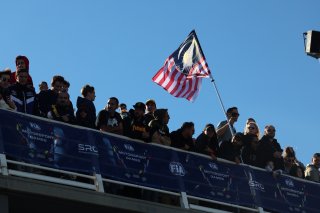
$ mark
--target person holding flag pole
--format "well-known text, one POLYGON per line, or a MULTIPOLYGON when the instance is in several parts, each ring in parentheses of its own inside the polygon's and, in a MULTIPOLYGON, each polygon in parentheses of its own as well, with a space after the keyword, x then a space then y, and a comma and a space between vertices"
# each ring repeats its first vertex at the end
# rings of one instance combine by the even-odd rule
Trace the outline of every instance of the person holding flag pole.
POLYGON ((236 119, 232 117, 230 113, 226 112, 220 95, 207 63, 195 31, 194 29, 179 47, 179 48, 172 53, 166 60, 164 64, 152 79, 152 81, 156 83, 172 95, 179 98, 185 98, 188 100, 193 102, 196 98, 201 88, 202 78, 210 78, 213 84, 219 99, 222 109, 227 120, 220 123, 224 126, 218 126, 217 133, 219 138, 223 139, 231 137, 236 133, 233 125, 236 119), (227 137, 221 137, 225 135, 227 137), (227 130, 229 126, 229 130, 227 130))

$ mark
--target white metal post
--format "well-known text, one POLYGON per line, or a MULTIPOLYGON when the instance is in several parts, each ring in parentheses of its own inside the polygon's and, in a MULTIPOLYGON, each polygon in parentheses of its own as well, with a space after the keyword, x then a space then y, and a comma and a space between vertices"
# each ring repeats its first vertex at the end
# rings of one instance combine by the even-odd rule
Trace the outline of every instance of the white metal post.
POLYGON ((181 207, 186 209, 190 209, 187 196, 186 193, 187 192, 181 192, 180 195, 180 205, 181 207))
POLYGON ((0 166, 2 175, 8 175, 8 170, 6 156, 5 154, 0 154, 0 166))
POLYGON ((103 182, 101 174, 96 174, 95 172, 94 177, 95 175, 94 183, 96 187, 96 190, 103 193, 105 192, 104 189, 103 182))

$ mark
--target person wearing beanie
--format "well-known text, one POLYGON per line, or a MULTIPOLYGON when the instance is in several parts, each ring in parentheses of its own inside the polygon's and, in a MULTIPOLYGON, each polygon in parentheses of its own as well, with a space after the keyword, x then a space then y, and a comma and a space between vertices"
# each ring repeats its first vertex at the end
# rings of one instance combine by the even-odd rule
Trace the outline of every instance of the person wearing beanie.
POLYGON ((32 86, 33 88, 33 81, 29 73, 29 61, 27 57, 26 56, 18 55, 15 60, 16 67, 16 71, 11 73, 11 84, 13 84, 17 81, 16 80, 17 71, 22 70, 26 70, 28 74, 27 83, 27 84, 32 86))

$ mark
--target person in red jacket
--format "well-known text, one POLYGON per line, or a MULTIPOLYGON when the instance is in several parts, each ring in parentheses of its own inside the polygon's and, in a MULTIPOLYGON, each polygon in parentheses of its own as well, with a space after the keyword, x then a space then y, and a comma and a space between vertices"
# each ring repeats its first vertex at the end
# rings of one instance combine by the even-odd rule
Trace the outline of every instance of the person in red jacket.
POLYGON ((22 70, 27 70, 28 75, 27 84, 31 85, 33 88, 33 81, 30 75, 29 74, 29 61, 27 57, 26 56, 18 55, 15 60, 16 66, 16 71, 11 73, 11 77, 10 78, 11 84, 17 83, 16 82, 16 75, 17 71, 22 70))

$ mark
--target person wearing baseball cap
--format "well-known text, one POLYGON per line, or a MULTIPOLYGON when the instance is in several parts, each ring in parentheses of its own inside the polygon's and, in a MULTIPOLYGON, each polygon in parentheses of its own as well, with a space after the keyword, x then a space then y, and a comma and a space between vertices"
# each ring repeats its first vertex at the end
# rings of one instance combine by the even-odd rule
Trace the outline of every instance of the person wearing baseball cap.
POLYGON ((149 142, 150 137, 149 133, 149 129, 147 124, 145 121, 145 111, 146 105, 142 102, 138 102, 134 105, 133 106, 134 110, 133 111, 129 129, 128 134, 128 136, 135 139, 139 139, 145 141, 145 142, 149 142))
POLYGON ((152 99, 148 99, 145 104, 146 106, 146 108, 145 121, 147 125, 154 119, 155 119, 154 115, 154 111, 155 112, 157 108, 156 106, 156 102, 152 99))

